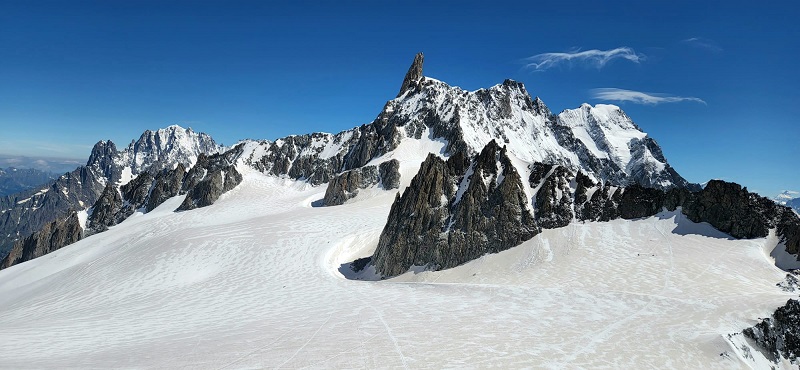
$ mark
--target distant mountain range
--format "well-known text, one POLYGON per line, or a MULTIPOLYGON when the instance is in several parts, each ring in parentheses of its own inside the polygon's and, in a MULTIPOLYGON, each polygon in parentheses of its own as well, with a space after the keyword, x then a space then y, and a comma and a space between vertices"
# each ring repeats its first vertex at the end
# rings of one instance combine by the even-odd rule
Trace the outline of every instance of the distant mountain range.
POLYGON ((794 191, 790 191, 786 190, 774 198, 775 202, 779 204, 784 205, 793 209, 798 212, 800 212, 800 192, 794 191))
POLYGON ((43 171, 31 168, 24 168, 24 169, 12 167, 4 168, 0 168, 0 197, 30 189, 37 186, 54 179, 59 176, 51 172, 43 171))
POLYGON ((21 169, 34 169, 45 172, 49 172, 57 174, 62 174, 73 170, 83 164, 86 160, 47 157, 35 157, 4 154, 0 154, 0 168, 11 167, 21 169))

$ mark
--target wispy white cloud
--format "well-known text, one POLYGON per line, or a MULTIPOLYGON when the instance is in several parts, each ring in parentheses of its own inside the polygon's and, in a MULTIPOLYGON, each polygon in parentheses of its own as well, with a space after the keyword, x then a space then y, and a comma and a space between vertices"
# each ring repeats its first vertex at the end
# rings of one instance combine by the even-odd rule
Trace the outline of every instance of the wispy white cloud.
POLYGON ((578 49, 572 51, 566 52, 546 53, 535 55, 525 59, 526 63, 526 67, 541 71, 563 64, 572 65, 576 63, 601 68, 614 59, 624 59, 635 63, 639 63, 646 58, 643 54, 637 54, 631 47, 621 47, 604 51, 595 49, 582 51, 578 49))
POLYGON ((596 99, 629 102, 640 104, 657 105, 655 104, 689 101, 705 104, 707 103, 701 99, 696 97, 687 97, 677 96, 660 93, 649 93, 622 89, 614 88, 597 88, 591 90, 592 97, 596 99))
POLYGON ((722 47, 714 40, 698 37, 693 37, 680 41, 683 43, 689 45, 693 47, 704 49, 717 53, 723 51, 722 47))

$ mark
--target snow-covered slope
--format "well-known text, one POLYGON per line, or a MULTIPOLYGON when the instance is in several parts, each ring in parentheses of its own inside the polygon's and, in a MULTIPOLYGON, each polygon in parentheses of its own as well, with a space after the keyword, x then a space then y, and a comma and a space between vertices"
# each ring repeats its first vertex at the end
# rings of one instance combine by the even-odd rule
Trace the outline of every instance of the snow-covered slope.
MULTIPOLYGON (((107 231, 37 259, 0 271, 0 342, 5 343, 0 362, 8 368, 292 368, 315 367, 348 368, 536 367, 687 368, 743 368, 753 363, 742 356, 741 343, 734 349, 727 334, 740 332, 791 296, 774 286, 784 275, 767 256, 777 242, 774 238, 735 241, 705 225, 690 223, 678 213, 664 213, 643 220, 578 224, 546 231, 520 246, 442 272, 407 273, 389 281, 370 282, 344 279, 339 265, 373 252, 396 191, 379 191, 338 207, 311 207, 325 193, 325 188, 265 175, 240 165, 245 181, 209 207, 180 213, 173 212, 183 199, 173 198, 148 214, 137 214, 107 231)), ((399 145, 402 172, 416 172, 422 150, 436 150, 433 140, 430 147, 416 147, 416 140, 407 139, 399 145)))

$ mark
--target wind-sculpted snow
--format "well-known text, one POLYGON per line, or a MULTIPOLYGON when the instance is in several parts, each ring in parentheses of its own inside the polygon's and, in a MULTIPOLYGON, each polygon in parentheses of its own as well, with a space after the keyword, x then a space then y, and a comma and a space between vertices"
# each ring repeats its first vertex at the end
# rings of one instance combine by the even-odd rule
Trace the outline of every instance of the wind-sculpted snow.
MULTIPOLYGON (((0 363, 9 368, 386 368, 461 368, 465 367, 534 368, 744 368, 749 364, 731 344, 727 334, 739 332, 793 296, 774 285, 785 276, 765 256, 778 242, 776 237, 734 241, 705 224, 694 224, 677 212, 631 221, 573 223, 563 228, 547 230, 518 246, 444 271, 409 272, 391 280, 372 282, 347 280, 338 272, 342 264, 373 253, 397 190, 360 194, 355 200, 336 207, 310 207, 310 203, 321 198, 326 189, 243 169, 243 182, 211 206, 186 212, 172 212, 184 200, 178 195, 148 213, 138 214, 111 228, 43 257, 0 271, 0 339, 7 350, 0 351, 0 363)), ((401 173, 412 164, 401 160, 401 173)), ((403 176, 401 188, 411 180, 403 176)))

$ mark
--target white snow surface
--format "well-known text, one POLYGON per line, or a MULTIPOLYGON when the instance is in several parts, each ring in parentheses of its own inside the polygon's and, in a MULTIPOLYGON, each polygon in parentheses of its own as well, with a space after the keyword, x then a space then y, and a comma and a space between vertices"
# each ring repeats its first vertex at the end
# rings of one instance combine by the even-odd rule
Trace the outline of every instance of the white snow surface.
MULTIPOLYGON (((648 135, 641 131, 619 107, 613 105, 599 104, 593 107, 587 103, 578 108, 563 111, 558 116, 560 122, 571 129, 576 138, 583 142, 596 158, 609 159, 624 169, 637 165, 631 162, 633 156, 630 145, 631 140, 642 140, 648 135)), ((658 163, 659 171, 663 170, 664 164, 651 157, 648 162, 653 161, 658 163)))
MULTIPOLYGON (((611 161, 629 176, 643 167, 655 177, 666 169, 666 161, 655 158, 648 148, 643 147, 643 141, 647 136, 618 106, 599 104, 595 106, 584 104, 580 108, 564 110, 553 119, 542 101, 538 98, 532 99, 524 87, 515 83, 506 83, 475 91, 466 91, 431 78, 426 77, 419 92, 405 94, 389 102, 385 109, 385 113, 402 117, 405 122, 424 121, 430 111, 435 112, 440 121, 447 127, 457 127, 469 149, 474 153, 480 152, 489 141, 496 140, 518 159, 527 163, 540 162, 565 166, 573 170, 581 168, 598 181, 601 174, 594 173, 594 169, 584 168, 586 158, 559 143, 557 130, 566 129, 587 148, 590 154, 598 159, 611 161), (637 155, 636 149, 643 151, 637 155)), ((668 180, 654 183, 666 187, 672 185, 668 180)))
POLYGON ((545 124, 547 117, 528 109, 525 101, 530 98, 524 89, 500 85, 469 92, 425 76, 425 82, 420 93, 406 94, 388 103, 387 107, 392 109, 395 115, 401 115, 408 121, 423 120, 420 114, 426 110, 435 111, 441 120, 450 126, 460 126, 465 144, 475 153, 480 152, 488 142, 494 139, 501 145, 507 145, 509 151, 522 160, 531 163, 535 161, 551 163, 567 163, 577 166, 579 161, 576 155, 561 146, 551 128, 545 124), (507 110, 507 116, 497 113, 507 110))
MULTIPOLYGON (((6 368, 402 368, 522 368, 744 368, 757 365, 742 358, 727 337, 767 316, 791 296, 774 286, 784 275, 767 255, 777 241, 773 238, 734 241, 706 224, 693 224, 676 212, 635 221, 618 220, 604 223, 575 223, 560 229, 548 230, 515 248, 439 272, 417 270, 385 281, 356 281, 343 278, 340 265, 373 253, 396 191, 379 191, 337 207, 311 207, 326 189, 268 176, 240 165, 245 180, 210 207, 175 213, 182 197, 172 198, 148 214, 135 214, 121 224, 42 257, 0 271, 0 343, 6 344, 0 354, 0 364, 6 368)), ((402 161, 411 167, 411 156, 402 161)))

